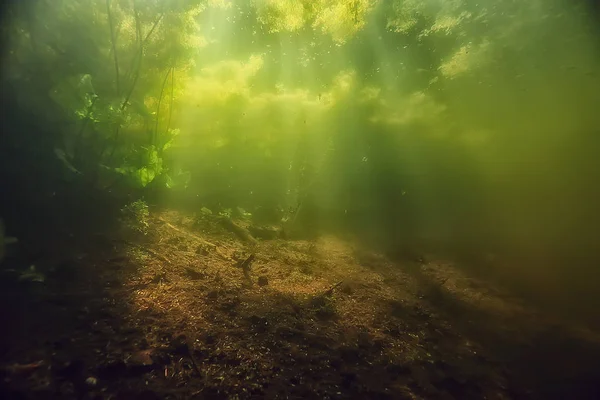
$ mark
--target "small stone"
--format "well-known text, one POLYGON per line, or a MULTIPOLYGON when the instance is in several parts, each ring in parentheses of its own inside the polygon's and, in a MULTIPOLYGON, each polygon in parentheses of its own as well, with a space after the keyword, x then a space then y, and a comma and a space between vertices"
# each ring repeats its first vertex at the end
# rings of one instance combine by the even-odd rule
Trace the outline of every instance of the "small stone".
POLYGON ((342 283, 341 288, 340 286, 340 291, 345 294, 352 294, 354 290, 353 289, 351 285, 347 283, 342 283))
POLYGON ((90 386, 95 386, 97 383, 97 379, 94 377, 89 377, 84 381, 90 386))
POLYGON ((154 362, 152 358, 152 350, 143 350, 132 354, 128 361, 130 365, 143 366, 149 366, 154 364, 154 362))
POLYGON ((208 255, 209 253, 209 252, 203 245, 199 245, 196 250, 196 254, 203 255, 208 255))
POLYGON ((120 360, 111 360, 99 366, 98 370, 98 374, 99 374, 101 378, 114 379, 122 375, 127 371, 127 367, 124 361, 120 360))
POLYGON ((132 375, 144 374, 151 371, 161 366, 153 359, 156 358, 153 350, 143 350, 132 354, 126 361, 127 368, 127 372, 132 375))
POLYGON ((188 267, 187 269, 186 267, 186 275, 189 279, 193 280, 197 280, 201 279, 205 277, 205 274, 201 272, 199 272, 193 269, 188 267))
POLYGON ((276 334, 282 338, 287 339, 293 339, 302 338, 302 332, 282 325, 283 326, 278 326, 275 331, 276 334))
POLYGON ((167 283, 168 281, 168 279, 166 277, 166 273, 159 273, 161 274, 157 274, 152 278, 151 283, 156 284, 163 283, 167 283))
POLYGON ((358 350, 358 349, 348 346, 342 346, 339 350, 340 355, 342 359, 343 360, 348 363, 354 363, 359 361, 361 356, 358 350))
POLYGON ((258 279, 258 285, 260 286, 264 286, 268 285, 268 278, 265 276, 260 276, 258 279))
POLYGON ((75 360, 69 361, 57 367, 56 369, 58 376, 66 378, 72 378, 80 375, 84 368, 84 362, 79 359, 75 360))
POLYGON ((212 333, 208 333, 204 335, 204 341, 205 343, 211 345, 209 344, 213 344, 216 342, 216 338, 215 335, 211 334, 212 333))
POLYGON ((267 318, 255 315, 252 315, 249 319, 249 321, 253 328, 260 331, 265 331, 268 327, 268 322, 267 318))
POLYGON ((186 336, 182 334, 177 336, 172 339, 170 345, 170 349, 173 353, 181 355, 186 355, 189 353, 189 349, 187 340, 186 336))
POLYGON ((267 240, 272 240, 276 239, 281 236, 281 231, 274 227, 264 226, 250 226, 248 229, 251 234, 256 238, 267 240))

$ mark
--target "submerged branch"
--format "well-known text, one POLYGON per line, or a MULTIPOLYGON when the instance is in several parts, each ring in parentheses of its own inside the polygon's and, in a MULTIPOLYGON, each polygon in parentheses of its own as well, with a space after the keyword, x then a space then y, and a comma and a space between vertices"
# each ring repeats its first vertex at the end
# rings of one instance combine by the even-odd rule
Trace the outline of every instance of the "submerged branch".
POLYGON ((219 219, 223 226, 233 233, 240 239, 246 242, 251 244, 256 245, 258 242, 246 228, 240 226, 231 220, 229 217, 224 216, 219 219))
POLYGON ((245 259, 238 262, 238 266, 243 269, 244 272, 249 272, 252 264, 255 259, 255 254, 253 253, 245 259))
POLYGON ((116 39, 114 29, 114 25, 110 8, 110 0, 106 0, 106 4, 109 24, 111 37, 111 42, 113 54, 115 68, 116 78, 116 87, 117 97, 120 96, 120 77, 117 51, 116 50, 116 39))
MULTIPOLYGON (((146 43, 163 17, 163 14, 161 13, 154 23, 150 30, 143 40, 140 44, 137 59, 137 66, 135 74, 132 82, 128 92, 121 106, 120 111, 124 112, 138 81, 140 73, 142 61, 143 51, 146 43)), ((110 155, 110 159, 113 159, 118 143, 120 134, 121 124, 119 124, 116 129, 113 141, 113 148, 110 155)), ((138 31, 140 38, 141 36, 141 23, 139 20, 139 14, 135 11, 136 28, 138 31)), ((135 64, 135 57, 134 62, 135 64)), ((134 4, 135 7, 135 1, 134 4)))
MULTIPOLYGON (((138 66, 137 70, 139 71, 139 67, 143 53, 144 48, 159 23, 162 19, 164 14, 161 13, 158 17, 154 22, 151 28, 147 34, 142 39, 142 35, 141 22, 139 19, 139 14, 135 10, 134 16, 136 23, 136 43, 138 43, 138 52, 134 55, 128 75, 128 80, 131 80, 131 76, 133 75, 133 71, 136 65, 138 66)), ((134 4, 135 7, 135 1, 134 4)))
POLYGON ((340 286, 343 282, 344 281, 339 281, 333 285, 327 290, 320 296, 329 296, 333 293, 334 289, 335 289, 340 286))
POLYGON ((174 67, 175 66, 171 67, 171 94, 169 110, 169 116, 166 130, 166 134, 168 134, 170 127, 172 115, 174 98, 174 67))
POLYGON ((169 69, 166 74, 162 85, 160 94, 158 100, 156 115, 155 120, 155 127, 154 132, 152 136, 151 143, 153 145, 157 145, 158 139, 158 128, 159 122, 160 108, 164 91, 165 86, 170 73, 171 73, 172 69, 169 69))
POLYGON ((223 253, 216 244, 210 242, 192 233, 183 230, 171 224, 165 220, 161 218, 158 220, 165 224, 165 226, 170 228, 181 234, 206 246, 211 248, 213 250, 223 259, 227 261, 232 261, 231 257, 223 253))
POLYGON ((75 146, 73 158, 77 167, 82 157, 81 150, 83 139, 83 135, 88 124, 91 118, 90 117, 94 107, 96 103, 99 98, 98 96, 94 96, 91 102, 86 111, 86 114, 78 133, 75 146))
POLYGON ((145 45, 154 31, 158 24, 162 19, 164 14, 161 13, 154 23, 150 30, 145 37, 142 44, 142 48, 145 45))

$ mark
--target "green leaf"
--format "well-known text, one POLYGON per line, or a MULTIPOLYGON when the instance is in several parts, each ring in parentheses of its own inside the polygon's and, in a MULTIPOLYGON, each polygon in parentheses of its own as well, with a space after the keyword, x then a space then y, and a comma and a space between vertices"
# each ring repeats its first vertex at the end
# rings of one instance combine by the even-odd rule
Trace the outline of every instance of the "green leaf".
POLYGON ((147 186, 149 183, 153 181, 156 176, 156 171, 150 168, 146 167, 145 167, 138 170, 137 171, 136 176, 138 180, 138 183, 143 187, 147 186))

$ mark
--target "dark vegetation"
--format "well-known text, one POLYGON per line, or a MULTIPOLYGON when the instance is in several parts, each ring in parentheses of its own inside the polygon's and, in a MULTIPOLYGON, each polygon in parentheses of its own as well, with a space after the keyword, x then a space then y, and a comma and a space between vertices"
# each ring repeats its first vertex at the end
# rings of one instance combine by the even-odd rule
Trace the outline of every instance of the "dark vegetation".
POLYGON ((334 1, 346 10, 332 17, 320 2, 301 1, 303 26, 294 29, 293 11, 238 1, 230 10, 199 1, 37 1, 3 6, 0 136, 0 299, 0 397, 11 399, 364 398, 415 399, 507 399, 600 398, 600 342, 597 286, 599 254, 598 119, 594 106, 598 100, 597 54, 588 57, 587 35, 596 30, 582 1, 563 13, 559 1, 546 6, 547 19, 509 1, 497 2, 502 10, 477 11, 467 1, 458 8, 409 9, 411 2, 334 1), (468 37, 471 54, 484 47, 488 63, 467 63, 458 78, 448 72, 468 37), (464 144, 463 132, 494 130, 481 144, 464 144), (442 34, 434 32, 445 12, 461 17, 442 34), (580 63, 575 66, 553 64, 554 57, 580 63), (556 87, 555 96, 543 96, 547 87, 556 87), (312 61, 303 60, 309 42, 312 61))

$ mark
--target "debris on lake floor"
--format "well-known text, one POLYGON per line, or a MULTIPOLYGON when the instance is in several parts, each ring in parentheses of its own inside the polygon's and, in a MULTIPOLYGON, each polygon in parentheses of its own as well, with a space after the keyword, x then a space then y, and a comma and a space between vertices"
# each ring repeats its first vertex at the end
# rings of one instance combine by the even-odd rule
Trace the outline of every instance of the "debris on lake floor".
POLYGON ((589 371, 600 355, 599 336, 591 332, 582 333, 526 307, 501 290, 467 277, 449 263, 431 261, 418 270, 406 268, 380 255, 363 251, 358 259, 354 245, 331 236, 312 240, 257 240, 255 244, 231 235, 213 217, 209 235, 200 233, 198 225, 181 225, 186 219, 179 213, 165 212, 149 220, 154 239, 140 244, 125 239, 112 255, 88 245, 85 268, 69 280, 68 293, 50 295, 58 284, 54 277, 44 284, 44 293, 3 292, 20 306, 2 317, 12 329, 2 343, 3 362, 1 391, 15 398, 39 398, 53 392, 63 399, 94 398, 403 398, 510 399, 550 393, 536 373, 536 367, 549 371, 536 355, 544 352, 549 360, 577 361, 572 371, 550 371, 558 385, 576 381, 577 371, 589 371), (431 286, 441 293, 431 296, 431 286), (183 242, 188 250, 179 249, 183 242))
POLYGON ((224 216, 219 219, 224 227, 232 232, 239 238, 243 241, 247 242, 251 244, 256 245, 258 242, 247 229, 234 222, 231 218, 224 216))
POLYGON ((268 284, 268 278, 265 276, 260 276, 257 281, 259 286, 267 286, 268 284))

